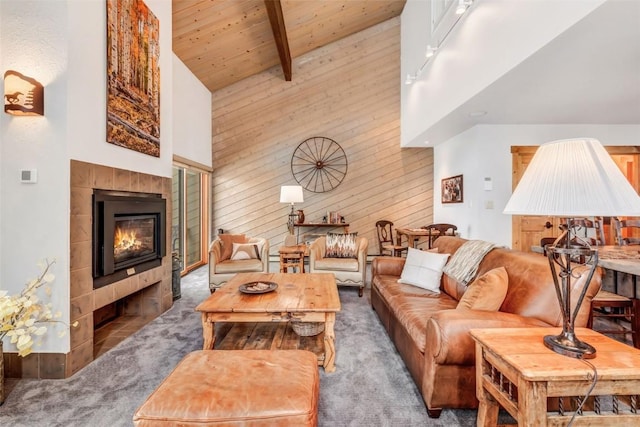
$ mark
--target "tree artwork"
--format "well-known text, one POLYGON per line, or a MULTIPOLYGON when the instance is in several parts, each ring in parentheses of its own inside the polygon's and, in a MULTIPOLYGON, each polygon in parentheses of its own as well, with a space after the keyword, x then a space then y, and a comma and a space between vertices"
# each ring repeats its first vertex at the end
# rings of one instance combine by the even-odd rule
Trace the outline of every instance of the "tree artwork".
POLYGON ((159 21, 142 0, 107 0, 107 142, 156 157, 160 157, 160 80, 159 57, 159 21))

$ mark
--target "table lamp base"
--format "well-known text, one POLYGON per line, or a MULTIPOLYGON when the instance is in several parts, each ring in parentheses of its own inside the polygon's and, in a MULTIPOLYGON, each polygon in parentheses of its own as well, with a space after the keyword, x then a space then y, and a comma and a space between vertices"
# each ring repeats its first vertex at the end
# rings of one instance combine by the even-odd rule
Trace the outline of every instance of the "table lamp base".
POLYGON ((545 336, 543 341, 546 347, 557 353, 574 358, 585 359, 596 358, 596 349, 592 346, 576 338, 572 332, 564 332, 556 336, 549 335, 545 336))

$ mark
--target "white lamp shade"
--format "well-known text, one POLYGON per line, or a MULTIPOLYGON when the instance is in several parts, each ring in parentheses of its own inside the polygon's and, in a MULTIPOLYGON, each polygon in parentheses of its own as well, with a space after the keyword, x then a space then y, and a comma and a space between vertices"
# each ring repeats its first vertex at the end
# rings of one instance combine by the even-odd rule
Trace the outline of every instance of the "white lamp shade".
POLYGON ((587 138, 578 138, 548 142, 539 147, 502 213, 516 215, 532 215, 566 217, 601 216, 640 216, 640 197, 598 140, 587 138))
POLYGON ((301 203, 304 201, 303 196, 303 191, 301 186, 281 186, 280 199, 280 203, 301 203))

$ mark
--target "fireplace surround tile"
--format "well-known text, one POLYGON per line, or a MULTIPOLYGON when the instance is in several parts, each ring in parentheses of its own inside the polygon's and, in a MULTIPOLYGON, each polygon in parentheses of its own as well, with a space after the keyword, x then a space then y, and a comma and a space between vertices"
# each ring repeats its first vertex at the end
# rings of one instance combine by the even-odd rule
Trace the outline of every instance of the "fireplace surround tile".
POLYGON ((92 274, 90 265, 87 267, 71 270, 70 275, 70 295, 78 297, 85 296, 89 296, 90 305, 89 306, 92 311, 93 307, 93 298, 92 294, 93 290, 93 283, 91 275, 92 274))
POLYGON ((70 209, 71 214, 76 216, 81 215, 85 215, 91 217, 92 211, 91 205, 87 206, 85 201, 92 196, 92 188, 88 187, 72 187, 70 194, 71 198, 70 209))
POLYGON ((74 332, 71 336, 71 348, 77 347, 83 343, 89 341, 93 340, 93 331, 94 327, 92 319, 92 316, 84 316, 77 319, 78 323, 78 326, 74 328, 74 332))
POLYGON ((93 173, 93 188, 104 189, 114 189, 114 168, 109 167, 100 165, 94 165, 92 169, 93 173))
POLYGON ((94 311, 93 304, 93 294, 90 292, 71 299, 70 321, 73 322, 82 318, 83 316, 86 317, 94 311))
POLYGON ((119 169, 114 170, 114 180, 113 189, 123 191, 131 191, 132 186, 131 183, 131 171, 119 169))
POLYGON ((114 291, 116 283, 93 290, 93 294, 94 297, 93 302, 93 309, 95 310, 105 306, 115 301, 116 300, 114 291))
POLYGON ((92 253, 91 240, 86 240, 88 241, 72 242, 70 244, 70 266, 92 266, 92 253))
MULTIPOLYGON (((92 189, 92 164, 83 162, 71 161, 72 168, 70 176, 71 191, 72 199, 75 191, 82 188, 87 189, 92 189)), ((81 200, 77 201, 81 203, 81 200)))
POLYGON ((139 284, 140 280, 139 277, 142 273, 135 276, 132 276, 125 279, 117 282, 113 284, 114 294, 115 299, 118 300, 123 298, 134 293, 140 289, 139 284))
POLYGON ((73 349, 67 356, 66 364, 67 368, 65 371, 65 377, 68 377, 74 374, 84 367, 90 364, 93 360, 93 349, 94 345, 93 340, 88 340, 73 349))
POLYGON ((74 243, 87 242, 91 243, 92 235, 92 220, 91 215, 78 214, 74 216, 76 220, 73 227, 70 228, 70 243, 74 243))

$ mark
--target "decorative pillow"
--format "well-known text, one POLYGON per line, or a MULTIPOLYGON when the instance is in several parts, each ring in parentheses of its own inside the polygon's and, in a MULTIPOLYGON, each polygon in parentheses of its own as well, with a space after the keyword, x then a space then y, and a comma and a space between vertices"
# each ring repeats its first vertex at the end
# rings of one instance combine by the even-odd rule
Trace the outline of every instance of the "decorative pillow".
POLYGON ((327 233, 325 248, 325 258, 357 258, 357 232, 353 233, 342 234, 332 233, 327 233))
POLYGON ((231 259, 232 260, 260 259, 260 249, 258 244, 254 243, 233 243, 233 249, 231 259))
POLYGON ((221 261, 227 260, 231 258, 233 251, 233 243, 246 243, 247 239, 244 234, 219 234, 218 236, 222 243, 221 261))
POLYGON ((440 254, 432 252, 423 251, 409 247, 406 260, 398 283, 408 284, 429 290, 435 293, 440 293, 440 287, 442 270, 448 259, 451 254, 440 254))
POLYGON ((492 311, 497 311, 500 307, 505 299, 508 287, 508 275, 505 267, 500 267, 491 270, 485 273, 470 284, 457 305, 457 309, 468 309, 492 311))

